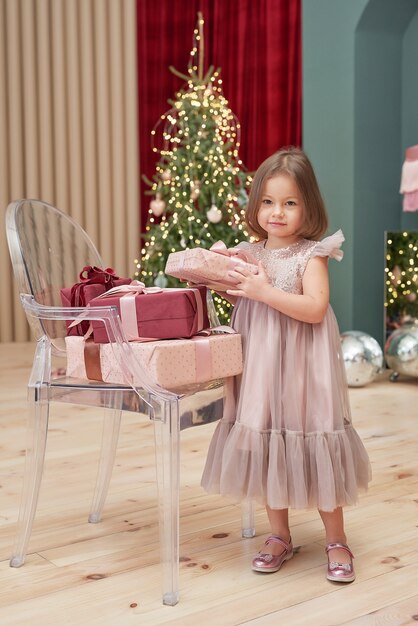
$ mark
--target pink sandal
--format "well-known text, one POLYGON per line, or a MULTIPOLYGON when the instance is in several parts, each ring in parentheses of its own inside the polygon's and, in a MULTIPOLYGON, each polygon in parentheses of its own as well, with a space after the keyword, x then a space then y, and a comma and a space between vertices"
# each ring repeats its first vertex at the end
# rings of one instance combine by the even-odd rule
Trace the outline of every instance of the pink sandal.
POLYGON ((291 559, 293 556, 293 548, 292 541, 288 542, 285 541, 276 535, 270 535, 266 540, 264 545, 268 545, 270 543, 276 543, 283 546, 284 550, 280 555, 276 556, 271 554, 259 552, 252 561, 252 571, 271 573, 278 571, 284 562, 291 559))
POLYGON ((330 543, 325 548, 328 558, 327 579, 331 581, 342 582, 346 583, 355 581, 355 576, 353 561, 354 556, 349 548, 346 544, 338 543, 330 543), (338 548, 343 550, 349 554, 351 561, 350 563, 341 563, 333 561, 329 561, 329 551, 335 548, 338 548))

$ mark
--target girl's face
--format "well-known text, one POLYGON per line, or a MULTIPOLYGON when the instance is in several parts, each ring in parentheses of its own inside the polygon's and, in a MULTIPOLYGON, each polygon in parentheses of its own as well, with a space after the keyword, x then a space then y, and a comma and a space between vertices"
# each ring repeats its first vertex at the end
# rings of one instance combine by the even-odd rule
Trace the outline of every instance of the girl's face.
POLYGON ((294 243, 300 239, 299 230, 303 223, 304 205, 298 188, 293 178, 286 174, 280 174, 267 180, 264 187, 257 218, 259 224, 268 234, 268 241, 273 245, 279 247, 283 247, 294 243))

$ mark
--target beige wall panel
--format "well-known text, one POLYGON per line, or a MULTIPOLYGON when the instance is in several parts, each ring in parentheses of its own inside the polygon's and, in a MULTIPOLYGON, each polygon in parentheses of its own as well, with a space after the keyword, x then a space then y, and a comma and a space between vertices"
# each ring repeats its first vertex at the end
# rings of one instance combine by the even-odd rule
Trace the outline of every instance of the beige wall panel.
POLYGON ((94 242, 99 243, 99 216, 98 193, 97 160, 96 153, 98 128, 97 127, 97 102, 95 84, 95 52, 93 42, 93 38, 95 30, 93 20, 93 0, 86 0, 80 4, 80 52, 82 61, 80 70, 82 118, 81 122, 84 160, 83 172, 84 176, 85 228, 94 242))
MULTIPOLYGON (((7 92, 7 43, 6 34, 7 28, 5 14, 5 0, 0 0, 0 136, 2 139, 0 142, 0 206, 6 206, 9 196, 9 189, 8 162, 9 158, 8 139, 8 101, 5 95, 7 92)), ((0 337, 10 340, 13 335, 13 279, 10 272, 9 258, 4 227, 0 228, 0 268, 7 268, 2 273, 2 288, 3 296, 2 300, 8 303, 0 310, 0 337)))
POLYGON ((125 154, 123 138, 125 134, 124 123, 124 56, 122 30, 122 17, 120 9, 115 3, 109 0, 110 48, 110 56, 109 60, 111 87, 111 126, 112 130, 111 137, 113 169, 115 173, 115 183, 112 190, 112 200, 114 233, 113 240, 113 257, 118 268, 122 265, 124 254, 124 232, 126 232, 126 207, 124 173, 125 169, 125 154))
MULTIPOLYGON (((23 37, 21 15, 21 3, 7 0, 5 5, 7 53, 6 60, 6 70, 7 82, 6 91, 0 96, 8 98, 8 117, 7 121, 8 133, 8 150, 7 169, 9 177, 9 193, 11 198, 22 198, 26 193, 27 180, 25 174, 25 161, 26 147, 24 141, 24 108, 22 67, 23 61, 23 37)), ((9 302, 2 303, 1 307, 12 306, 11 326, 5 337, 16 339, 18 341, 25 341, 29 337, 28 328, 20 304, 19 295, 13 282, 12 291, 13 295, 9 302)))
MULTIPOLYGON (((136 0, 0 0, 0 193, 1 212, 13 200, 26 197, 40 198, 71 214, 87 231, 99 249, 107 266, 111 265, 122 275, 132 275, 134 271, 133 261, 139 250, 139 186, 136 45, 136 0)), ((0 228, 0 267, 3 295, 0 312, 0 341, 28 340, 29 332, 13 282, 4 229, 0 228)))
POLYGON ((112 223, 112 190, 113 186, 110 174, 112 170, 111 153, 111 124, 109 70, 109 28, 107 10, 107 3, 102 0, 94 0, 95 41, 95 54, 97 106, 98 144, 97 142, 99 202, 99 220, 100 226, 97 246, 102 256, 108 263, 112 263, 113 235, 107 225, 112 223), (105 126, 110 131, 106 134, 99 131, 105 126))
POLYGON ((128 230, 127 250, 128 264, 127 271, 129 275, 136 270, 133 261, 139 254, 140 213, 133 208, 139 205, 139 184, 135 186, 128 184, 130 180, 140 180, 139 163, 139 148, 137 139, 139 132, 137 119, 138 111, 138 82, 136 65, 127 61, 137 55, 136 21, 132 20, 132 15, 135 15, 136 0, 126 0, 124 4, 123 24, 124 42, 124 51, 125 91, 124 116, 125 124, 130 124, 125 129, 126 138, 125 151, 125 176, 124 176, 126 195, 127 221, 130 226, 128 230))

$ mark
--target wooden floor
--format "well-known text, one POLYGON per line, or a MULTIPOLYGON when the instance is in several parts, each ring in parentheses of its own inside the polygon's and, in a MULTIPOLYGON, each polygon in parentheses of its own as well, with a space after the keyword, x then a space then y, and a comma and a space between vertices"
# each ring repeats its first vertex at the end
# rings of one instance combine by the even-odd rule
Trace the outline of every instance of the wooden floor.
POLYGON ((199 486, 201 470, 214 425, 196 427, 182 432, 180 604, 170 608, 161 604, 152 426, 144 416, 125 413, 115 469, 102 523, 95 525, 86 522, 95 476, 102 416, 89 409, 54 404, 52 410, 43 486, 26 564, 18 570, 7 565, 14 536, 24 459, 26 404, 26 385, 33 353, 32 345, 0 345, 0 625, 60 626, 64 625, 137 626, 168 624, 178 626, 284 625, 335 626, 343 623, 357 626, 414 624, 418 619, 418 379, 402 380, 392 385, 385 377, 364 388, 350 390, 355 424, 371 456, 374 478, 370 491, 362 497, 358 506, 346 510, 349 543, 356 555, 357 581, 345 587, 326 581, 323 531, 316 511, 291 513, 292 535, 299 552, 278 574, 266 575, 250 572, 249 563, 269 528, 263 509, 257 509, 257 538, 243 540, 240 536, 240 507, 220 497, 206 495, 199 486))

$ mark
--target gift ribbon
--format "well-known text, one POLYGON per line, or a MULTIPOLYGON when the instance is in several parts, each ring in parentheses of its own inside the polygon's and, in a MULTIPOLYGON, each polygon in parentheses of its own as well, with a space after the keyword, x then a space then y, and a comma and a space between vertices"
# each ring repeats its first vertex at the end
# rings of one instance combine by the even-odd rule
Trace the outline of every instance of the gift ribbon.
POLYGON ((257 261, 254 256, 250 253, 241 248, 227 248, 225 243, 222 241, 218 241, 211 246, 210 251, 227 256, 233 258, 239 262, 243 261, 246 263, 253 264, 257 266, 257 261))
POLYGON ((103 381, 101 369, 100 354, 100 344, 96 344, 90 340, 91 341, 85 341, 84 346, 84 359, 85 365, 86 375, 89 380, 103 381))
POLYGON ((210 381, 213 375, 211 353, 209 337, 210 336, 217 333, 222 334, 236 334, 236 331, 230 327, 226 326, 220 326, 202 331, 201 335, 196 335, 191 338, 195 345, 195 364, 196 368, 195 381, 197 383, 210 381))
POLYGON ((113 268, 109 268, 103 269, 99 267, 95 266, 84 266, 83 270, 79 274, 80 281, 87 283, 97 283, 106 284, 111 283, 115 280, 119 279, 119 277, 115 272, 113 268))
POLYGON ((212 376, 212 366, 210 346, 209 337, 195 336, 192 339, 195 345, 195 359, 196 375, 195 382, 198 383, 210 380, 212 376))
POLYGON ((128 285, 122 285, 111 289, 97 298, 106 297, 110 295, 124 294, 119 301, 121 322, 127 338, 130 341, 139 338, 138 333, 136 309, 135 299, 137 294, 144 294, 161 293, 163 288, 155 287, 146 287, 143 282, 134 280, 128 285))

